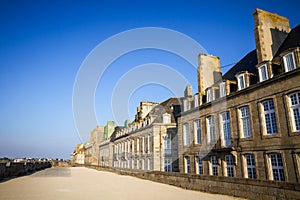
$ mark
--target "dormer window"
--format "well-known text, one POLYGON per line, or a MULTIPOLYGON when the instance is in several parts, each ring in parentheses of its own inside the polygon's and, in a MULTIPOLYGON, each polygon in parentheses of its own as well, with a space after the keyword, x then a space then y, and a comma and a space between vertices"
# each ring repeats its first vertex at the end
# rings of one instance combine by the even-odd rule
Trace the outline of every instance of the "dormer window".
POLYGON ((295 58, 294 53, 292 52, 290 53, 289 53, 283 56, 283 61, 285 72, 288 72, 293 70, 296 69, 295 58))
POLYGON ((245 76, 246 75, 242 74, 237 77, 238 83, 238 90, 241 90, 245 88, 245 76))
POLYGON ((171 118, 170 114, 166 113, 164 114, 163 115, 163 122, 164 124, 168 124, 171 123, 171 118))
POLYGON ((188 101, 189 100, 185 99, 183 101, 183 111, 187 111, 188 109, 188 101))
POLYGON ((263 65, 258 68, 259 74, 259 81, 261 82, 267 80, 269 78, 268 75, 267 65, 265 64, 263 65))
POLYGON ((198 107, 199 105, 199 95, 197 94, 195 95, 194 96, 194 107, 198 107))
POLYGON ((210 89, 207 89, 206 94, 206 100, 207 102, 211 102, 212 100, 212 88, 208 88, 210 89))
POLYGON ((220 98, 226 96, 226 86, 225 82, 223 82, 219 84, 219 92, 220 98))

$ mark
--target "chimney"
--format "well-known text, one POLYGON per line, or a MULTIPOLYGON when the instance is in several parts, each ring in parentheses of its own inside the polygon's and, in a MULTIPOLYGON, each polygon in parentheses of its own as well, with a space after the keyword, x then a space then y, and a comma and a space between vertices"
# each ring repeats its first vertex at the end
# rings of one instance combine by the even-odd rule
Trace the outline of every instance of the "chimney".
POLYGON ((221 76, 220 77, 221 72, 220 65, 220 59, 217 57, 210 55, 203 54, 199 54, 198 59, 198 64, 199 62, 198 69, 198 90, 199 94, 205 94, 205 92, 206 88, 212 86, 215 82, 215 81, 219 80, 221 76))
POLYGON ((253 13, 255 25, 254 33, 255 37, 257 55, 258 63, 271 60, 286 37, 290 30, 289 20, 288 19, 277 14, 272 13, 259 9, 255 9, 254 13, 253 13))
POLYGON ((187 85, 185 90, 184 93, 184 97, 188 97, 192 96, 192 86, 191 85, 187 85))

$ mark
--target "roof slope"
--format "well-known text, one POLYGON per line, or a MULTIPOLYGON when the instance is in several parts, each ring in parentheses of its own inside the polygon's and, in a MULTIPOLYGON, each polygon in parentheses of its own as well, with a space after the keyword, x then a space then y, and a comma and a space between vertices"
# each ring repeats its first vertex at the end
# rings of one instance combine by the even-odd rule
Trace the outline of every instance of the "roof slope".
POLYGON ((239 72, 243 71, 247 71, 252 73, 256 73, 257 71, 256 67, 255 67, 258 63, 257 58, 256 49, 250 52, 237 63, 227 72, 223 75, 223 79, 229 80, 233 80, 235 79, 235 75, 239 72))

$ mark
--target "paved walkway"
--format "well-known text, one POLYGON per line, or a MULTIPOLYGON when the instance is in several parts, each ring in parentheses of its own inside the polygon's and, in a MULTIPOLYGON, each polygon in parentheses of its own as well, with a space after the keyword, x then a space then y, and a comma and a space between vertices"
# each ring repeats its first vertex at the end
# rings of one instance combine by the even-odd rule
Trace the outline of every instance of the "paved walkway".
POLYGON ((85 168, 51 168, 36 173, 32 175, 17 178, 2 182, 0 182, 0 199, 11 200, 9 199, 40 200, 49 200, 70 199, 74 200, 79 199, 86 199, 91 200, 95 199, 108 200, 158 200, 162 199, 169 200, 169 199, 176 200, 195 200, 206 199, 221 200, 237 199, 232 197, 221 195, 217 195, 199 192, 186 190, 172 186, 162 184, 127 176, 123 176, 107 172, 103 172, 85 168))

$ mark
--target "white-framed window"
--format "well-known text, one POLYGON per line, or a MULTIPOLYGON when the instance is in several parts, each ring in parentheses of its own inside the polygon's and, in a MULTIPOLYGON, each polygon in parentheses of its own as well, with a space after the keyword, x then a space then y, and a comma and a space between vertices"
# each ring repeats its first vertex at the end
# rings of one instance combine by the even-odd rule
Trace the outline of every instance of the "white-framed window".
POLYGON ((199 119, 195 121, 194 122, 194 133, 195 143, 197 144, 201 144, 201 134, 200 123, 200 119, 199 119))
POLYGON ((196 173, 199 174, 203 174, 203 164, 202 157, 201 156, 197 156, 196 158, 195 156, 196 166, 196 173))
POLYGON ((150 138, 151 138, 149 134, 147 137, 147 153, 150 153, 151 149, 150 146, 151 142, 150 144, 150 138))
POLYGON ((211 161, 211 175, 216 176, 218 176, 218 168, 217 157, 215 156, 211 156, 210 163, 211 161))
POLYGON ((275 112, 274 103, 273 99, 269 99, 262 102, 264 113, 265 132, 267 134, 277 134, 278 132, 276 116, 275 112))
POLYGON ((190 157, 189 156, 185 156, 184 158, 185 164, 185 173, 191 173, 190 166, 190 157))
POLYGON ((210 89, 207 89, 206 94, 206 102, 211 102, 212 100, 212 88, 208 88, 210 89))
POLYGON ((189 128, 189 124, 187 123, 186 123, 184 124, 183 125, 183 130, 184 144, 186 146, 190 144, 189 128))
POLYGON ((210 116, 206 118, 207 122, 207 132, 208 142, 215 142, 215 129, 214 120, 214 116, 210 116))
POLYGON ((164 171, 167 172, 172 172, 172 162, 171 158, 165 158, 164 163, 164 171))
POLYGON ((189 100, 185 99, 183 101, 183 111, 187 111, 188 109, 188 101, 189 100))
POLYGON ((132 169, 135 169, 135 161, 136 160, 132 159, 131 166, 132 169))
POLYGON ((137 154, 141 153, 140 152, 140 141, 138 137, 136 141, 137 149, 137 154))
POLYGON ((250 115, 249 108, 248 106, 244 106, 239 109, 240 115, 241 130, 242 134, 241 134, 243 138, 247 138, 252 137, 251 124, 250 119, 250 115))
POLYGON ((246 166, 246 170, 245 177, 247 178, 256 179, 256 168, 255 159, 253 154, 248 154, 244 155, 244 157, 246 166))
POLYGON ((142 137, 142 153, 145 153, 145 137, 142 137))
POLYGON ((148 158, 147 169, 150 170, 151 170, 151 158, 148 158))
POLYGON ((194 96, 194 107, 198 107, 199 105, 199 95, 197 94, 195 95, 194 96))
POLYGON ((258 68, 259 74, 259 81, 261 82, 267 80, 269 78, 268 74, 267 65, 265 64, 263 65, 258 68))
POLYGON ((283 181, 285 180, 284 169, 283 163, 282 159, 281 154, 277 153, 271 153, 273 154, 269 154, 269 160, 271 167, 271 179, 274 180, 283 181))
POLYGON ((293 52, 289 53, 283 56, 283 61, 285 72, 288 72, 293 70, 296 69, 295 57, 293 52))
POLYGON ((238 83, 238 90, 240 90, 244 89, 246 85, 245 82, 245 76, 246 75, 242 74, 237 77, 238 83))
POLYGON ((296 92, 294 93, 289 95, 289 99, 290 109, 291 117, 292 127, 293 131, 300 131, 300 92, 296 92))
POLYGON ((234 159, 232 155, 225 155, 226 171, 226 176, 230 177, 234 177, 234 159))
POLYGON ((163 115, 163 122, 164 124, 168 124, 171 123, 171 118, 170 114, 166 113, 164 114, 163 115))
POLYGON ((170 155, 171 153, 171 137, 172 136, 168 135, 164 138, 164 154, 170 155))
POLYGON ((225 82, 223 82, 219 84, 219 92, 220 98, 226 96, 226 86, 225 82))
POLYGON ((223 138, 223 145, 226 147, 230 147, 231 145, 231 134, 230 119, 230 115, 228 111, 221 113, 221 133, 223 137, 222 140, 223 138))

